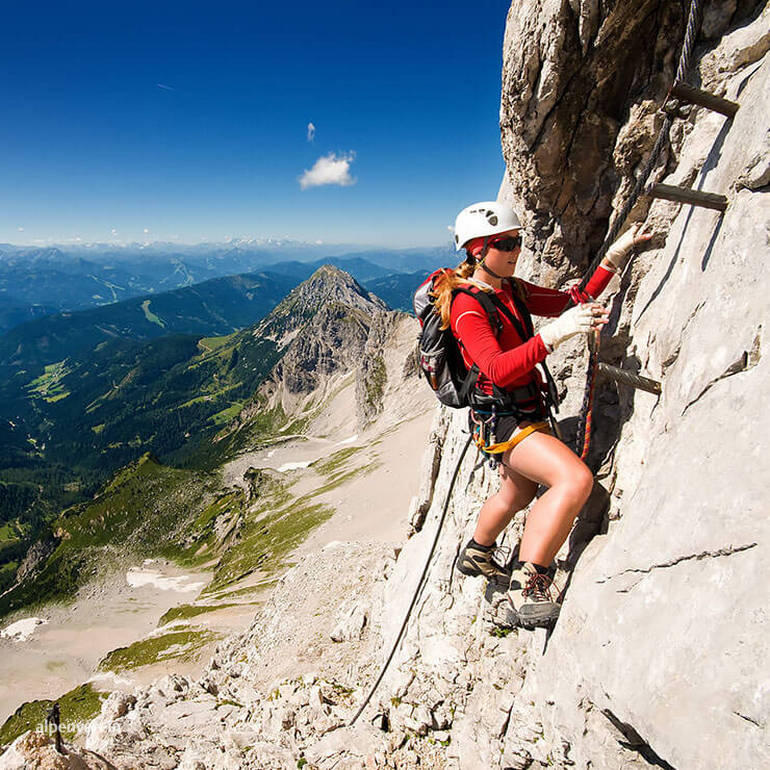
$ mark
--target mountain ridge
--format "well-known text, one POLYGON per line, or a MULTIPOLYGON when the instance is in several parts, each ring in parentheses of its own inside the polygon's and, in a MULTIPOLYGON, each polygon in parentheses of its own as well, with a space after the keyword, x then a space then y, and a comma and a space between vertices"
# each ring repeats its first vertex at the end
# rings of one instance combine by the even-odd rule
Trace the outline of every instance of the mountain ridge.
MULTIPOLYGON (((31 413, 26 424, 42 416, 48 425, 45 434, 34 434, 49 462, 66 463, 68 457, 78 456, 62 485, 89 490, 110 471, 149 450, 163 461, 209 471, 230 454, 263 442, 297 418, 297 401, 313 395, 317 407, 328 395, 325 388, 335 376, 359 365, 373 315, 390 313, 383 302, 366 291, 351 276, 332 266, 321 266, 310 278, 291 291, 262 321, 226 337, 171 336, 144 343, 116 340, 101 343, 81 360, 68 359, 35 402, 38 415, 31 413)), ((23 422, 15 428, 23 448, 27 443, 23 422)), ((0 478, 17 479, 18 472, 11 468, 0 471, 0 478)), ((16 550, 5 553, 5 563, 18 556, 16 550)), ((5 498, 13 486, 0 485, 5 498)), ((39 524, 54 512, 49 510, 39 524)))
POLYGON ((134 339, 149 339, 174 333, 216 336, 229 333, 256 322, 274 307, 299 282, 295 278, 281 274, 259 272, 211 279, 202 283, 158 294, 144 295, 101 307, 63 313, 29 322, 0 336, 0 374, 4 372, 6 377, 23 368, 38 374, 42 366, 73 356, 102 342, 119 337, 134 339))
POLYGON ((224 244, 196 247, 187 253, 147 250, 120 252, 87 250, 73 253, 56 248, 22 249, 4 255, 0 246, 0 298, 13 296, 21 308, 15 312, 0 312, 0 332, 10 329, 12 324, 28 315, 39 317, 44 307, 59 312, 80 310, 92 307, 101 307, 123 300, 163 292, 230 275, 268 271, 289 275, 299 283, 322 264, 332 262, 364 282, 397 273, 431 270, 454 259, 447 248, 391 250, 387 249, 335 253, 318 246, 310 246, 296 253, 281 251, 273 252, 224 244))

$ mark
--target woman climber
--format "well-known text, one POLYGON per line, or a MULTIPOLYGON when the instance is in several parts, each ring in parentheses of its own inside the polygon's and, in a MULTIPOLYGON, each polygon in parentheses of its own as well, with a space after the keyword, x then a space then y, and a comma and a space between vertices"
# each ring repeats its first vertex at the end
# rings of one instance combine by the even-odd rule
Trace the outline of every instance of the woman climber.
POLYGON ((594 476, 585 464, 548 429, 541 378, 535 366, 564 341, 578 334, 598 330, 608 322, 609 311, 594 301, 616 273, 621 272, 634 246, 653 236, 634 225, 611 246, 582 293, 575 287, 569 293, 540 287, 513 277, 522 242, 520 220, 515 212, 499 202, 479 202, 459 212, 455 225, 456 249, 466 251, 466 259, 453 271, 447 270, 434 282, 435 307, 441 314, 443 329, 450 326, 468 369, 475 364, 480 372, 470 396, 472 422, 480 441, 500 459, 501 488, 483 503, 473 536, 458 556, 457 567, 465 575, 483 575, 493 583, 509 586, 508 595, 522 627, 547 626, 557 618, 560 606, 552 591, 548 569, 592 490, 594 476), (496 539, 517 512, 531 503, 540 484, 547 488, 528 513, 516 561, 509 569, 493 560, 496 539), (533 336, 530 314, 556 317, 533 336), (482 292, 488 295, 481 301, 476 297, 482 292), (566 310, 572 300, 577 305, 566 310))

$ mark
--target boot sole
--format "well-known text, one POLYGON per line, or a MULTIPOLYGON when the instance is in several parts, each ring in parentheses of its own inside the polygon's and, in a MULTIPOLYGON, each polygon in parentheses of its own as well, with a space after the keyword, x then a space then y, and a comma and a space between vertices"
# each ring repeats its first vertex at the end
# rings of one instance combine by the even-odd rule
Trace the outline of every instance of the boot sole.
POLYGON ((547 610, 534 613, 528 613, 524 615, 516 611, 511 602, 511 608, 517 617, 519 626, 529 629, 540 627, 547 627, 553 624, 558 619, 560 612, 560 608, 558 605, 554 608, 550 608, 547 610))

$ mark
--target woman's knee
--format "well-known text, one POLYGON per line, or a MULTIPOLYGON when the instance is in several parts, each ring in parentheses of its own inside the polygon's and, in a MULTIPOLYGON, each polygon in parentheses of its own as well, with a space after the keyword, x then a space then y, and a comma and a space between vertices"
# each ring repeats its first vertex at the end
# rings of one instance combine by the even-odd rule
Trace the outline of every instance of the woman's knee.
POLYGON ((569 508, 581 509, 591 494, 594 482, 592 473, 583 462, 579 461, 570 464, 568 468, 564 468, 554 481, 550 488, 558 491, 559 496, 563 498, 568 504, 569 508))
POLYGON ((570 475, 569 481, 569 485, 575 497, 576 502, 581 507, 586 503, 592 491, 594 483, 594 478, 592 473, 588 467, 581 461, 575 467, 570 475))
POLYGON ((530 494, 529 491, 519 490, 501 490, 493 496, 501 508, 505 509, 511 517, 518 511, 526 507, 534 497, 534 493, 530 494))

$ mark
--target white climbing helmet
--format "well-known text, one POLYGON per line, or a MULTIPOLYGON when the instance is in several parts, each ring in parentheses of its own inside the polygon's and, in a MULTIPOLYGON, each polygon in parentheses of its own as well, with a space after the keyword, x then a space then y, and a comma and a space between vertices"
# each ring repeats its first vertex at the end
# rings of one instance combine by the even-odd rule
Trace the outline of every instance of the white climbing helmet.
POLYGON ((461 211, 456 217, 454 230, 456 250, 460 250, 473 238, 489 236, 521 228, 521 224, 518 216, 514 210, 507 205, 494 201, 485 201, 472 204, 461 211))

